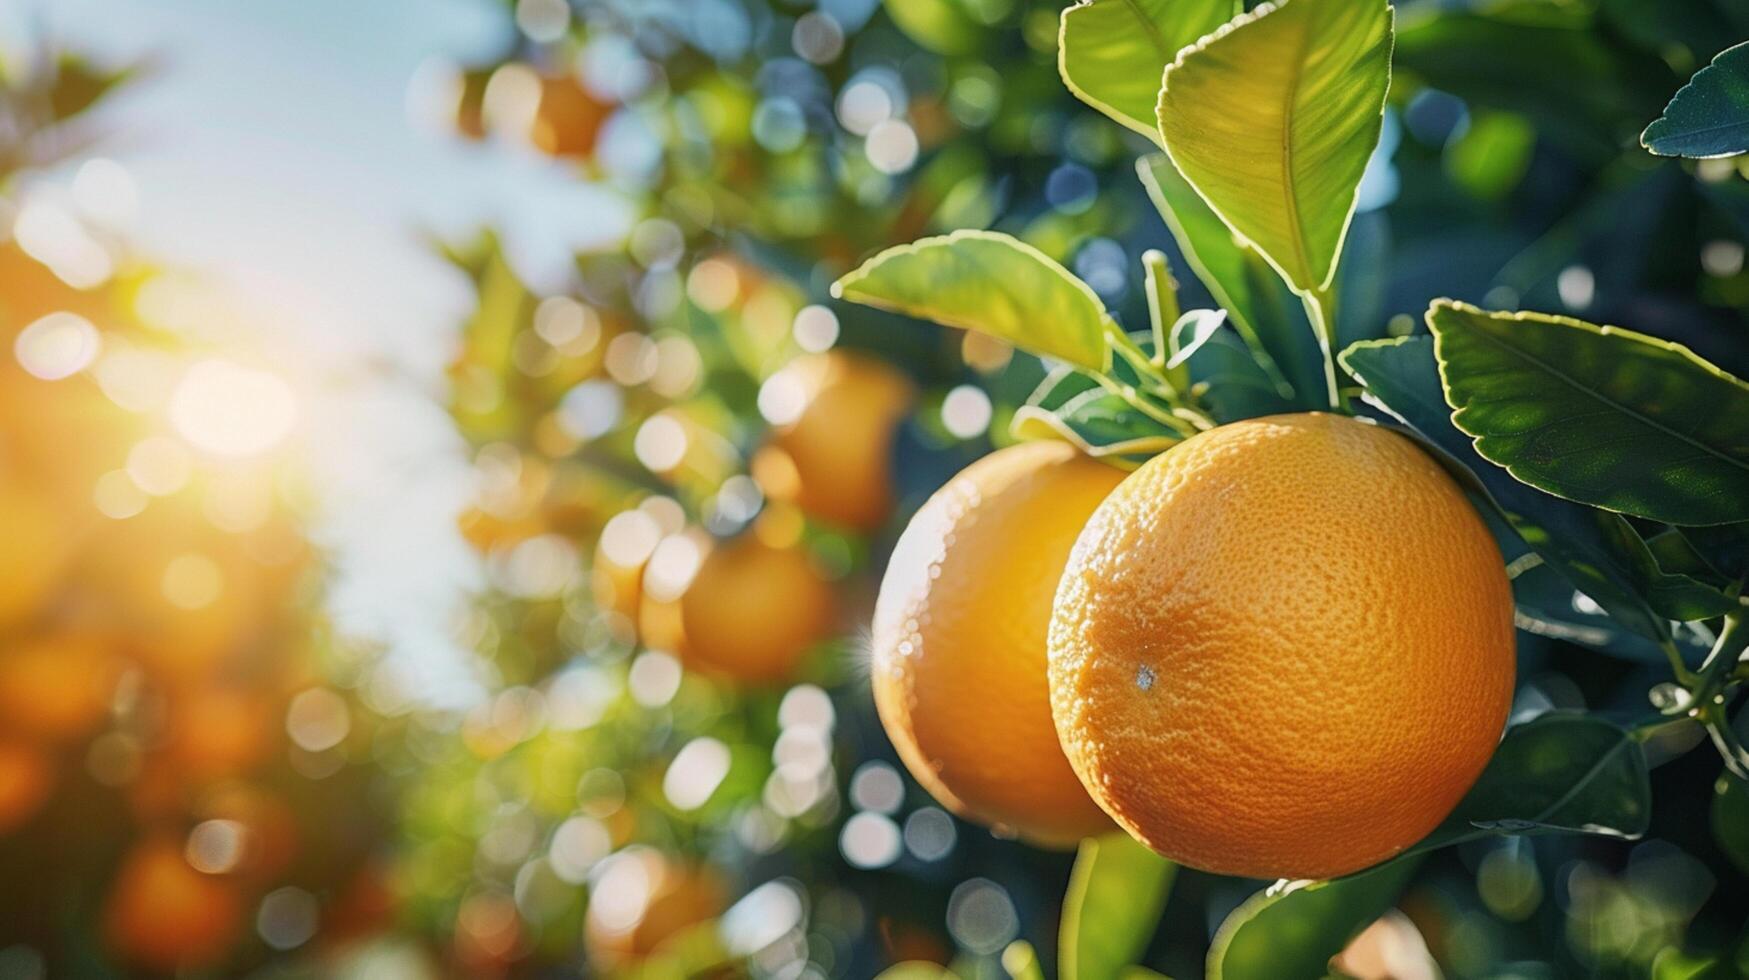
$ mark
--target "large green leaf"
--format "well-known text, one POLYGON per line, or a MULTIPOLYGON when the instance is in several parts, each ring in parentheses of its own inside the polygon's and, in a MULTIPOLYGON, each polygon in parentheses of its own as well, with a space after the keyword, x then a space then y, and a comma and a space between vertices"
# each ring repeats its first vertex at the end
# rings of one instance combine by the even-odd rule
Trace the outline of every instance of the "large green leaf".
POLYGON ((1151 154, 1138 160, 1138 173, 1150 197, 1167 224, 1193 272, 1222 307, 1241 336, 1259 354, 1265 374, 1279 375, 1303 407, 1324 407, 1323 355, 1298 300, 1255 249, 1241 242, 1188 183, 1164 154, 1151 154))
POLYGON ((1633 561, 1619 550, 1620 537, 1607 532, 1606 523, 1623 519, 1547 494, 1515 479, 1476 454, 1473 441, 1451 422, 1451 408, 1445 403, 1431 338, 1415 337, 1355 344, 1343 352, 1339 361, 1365 385, 1367 397, 1407 425, 1476 479, 1478 486, 1525 543, 1577 588, 1605 609, 1617 622, 1639 635, 1658 642, 1670 637, 1668 623, 1655 611, 1640 592, 1633 561))
POLYGON ((1393 10, 1382 0, 1284 0, 1278 6, 1261 8, 1182 52, 1167 70, 1157 112, 1163 143, 1177 168, 1235 231, 1258 248, 1292 285, 1306 294, 1323 289, 1330 281, 1355 202, 1359 182, 1379 137, 1390 69, 1393 10))
POLYGON ((1164 70, 1177 53, 1241 12, 1243 5, 1232 0, 1087 0, 1063 9, 1058 51, 1060 73, 1068 89, 1083 101, 1120 124, 1157 139, 1156 108, 1164 70))
POLYGON ((1749 42, 1744 42, 1721 52, 1676 93, 1660 117, 1647 126, 1641 136, 1641 144, 1653 154, 1694 158, 1722 157, 1749 151, 1749 42))
POLYGON ((1626 731, 1593 715, 1556 711, 1510 728, 1481 777, 1442 825, 1410 850, 1410 854, 1498 834, 1583 833, 1634 839, 1646 833, 1651 813, 1651 793, 1646 758, 1639 742, 1626 731))
POLYGON ((1462 303, 1439 299, 1426 313, 1455 425, 1475 438, 1478 452, 1524 482, 1560 496, 1612 510, 1677 525, 1711 525, 1749 520, 1749 386, 1678 345, 1615 327, 1600 327, 1570 318, 1531 313, 1489 313, 1462 303))
POLYGON ((1272 980, 1285 977, 1322 977, 1329 974, 1328 964, 1359 932, 1390 909, 1418 866, 1414 858, 1400 858, 1353 876, 1320 884, 1278 885, 1253 896, 1231 913, 1217 931, 1208 955, 1207 976, 1212 980, 1272 980))
POLYGON ((1082 841, 1064 900, 1059 944, 1060 974, 1063 980, 1114 980, 1141 956, 1154 932, 1175 876, 1176 865, 1135 841, 1127 833, 1117 832, 1082 841))
POLYGON ((1111 360, 1105 333, 1113 323, 1095 292, 1052 258, 1032 246, 999 232, 962 231, 884 250, 834 283, 833 296, 952 326, 988 333, 1029 351, 1096 371, 1106 371, 1111 360))

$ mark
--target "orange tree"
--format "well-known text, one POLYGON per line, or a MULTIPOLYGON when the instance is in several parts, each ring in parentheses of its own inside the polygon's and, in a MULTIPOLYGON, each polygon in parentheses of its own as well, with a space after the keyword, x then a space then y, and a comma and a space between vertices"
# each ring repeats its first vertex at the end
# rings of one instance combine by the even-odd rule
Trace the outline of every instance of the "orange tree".
POLYGON ((287 397, 285 385, 152 317, 179 280, 123 257, 120 242, 14 178, 87 144, 85 113, 119 80, 71 57, 44 56, 1 91, 5 198, 11 235, 0 253, 0 678, 0 863, 9 882, 0 927, 10 965, 28 974, 100 976, 246 968, 294 950, 324 956, 339 940, 384 927, 389 909, 372 851, 383 827, 370 799, 371 775, 353 759, 370 721, 334 684, 357 663, 319 614, 322 564, 302 535, 299 502, 309 494, 289 460, 236 454, 280 433, 241 432, 218 414, 237 408, 214 399, 214 384, 247 383, 264 396, 287 397))
MULTIPOLYGON (((1577 69, 1575 52, 1524 50, 1538 41, 1569 44, 1665 99, 1682 79, 1629 44, 1602 41, 1589 15, 1533 23, 1474 14, 1397 16, 1386 3, 1295 0, 1241 14, 1232 4, 1144 5, 1093 1, 1062 13, 1062 79, 1093 108, 1147 135, 1159 150, 1138 165, 1186 263, 1222 308, 1183 312, 1163 254, 1141 255, 1150 300, 1146 330, 1128 331, 1084 281, 1010 234, 965 231, 881 252, 834 286, 841 297, 996 335, 1061 364, 1016 418, 1016 435, 1061 439, 1135 471, 1093 513, 1066 562, 1046 645, 1027 669, 1046 677, 1060 744, 1093 798, 1153 855, 1116 836, 1084 845, 1063 921, 1062 972, 1107 975, 1144 954, 1177 867, 1280 881, 1227 914, 1209 943, 1205 969, 1220 977, 1321 975, 1331 966, 1377 976, 1441 963, 1471 973, 1490 955, 1466 944, 1500 940, 1452 919, 1438 864, 1443 848, 1487 854, 1473 887, 1497 919, 1534 921, 1547 888, 1569 900, 1566 943, 1533 946, 1539 959, 1572 957, 1594 969, 1735 970, 1742 957, 1740 885, 1663 906, 1658 927, 1589 934, 1598 918, 1658 904, 1626 893, 1595 863, 1550 879, 1531 853, 1597 854, 1582 842, 1527 843, 1562 833, 1637 840, 1656 826, 1651 767, 1670 764, 1674 805, 1711 795, 1713 840, 1671 814, 1667 830, 1716 862, 1687 871, 1735 880, 1746 756, 1732 709, 1743 674, 1744 416, 1749 385, 1684 345, 1567 316, 1433 299, 1419 318, 1357 320, 1347 312, 1373 276, 1354 213, 1399 70, 1397 101, 1457 99, 1426 84, 1451 79, 1479 106, 1510 105, 1500 124, 1537 143, 1524 117, 1561 110, 1549 94, 1502 91, 1515 71, 1577 69), (1568 667, 1573 699, 1522 687, 1506 733, 1513 624, 1601 658, 1652 658, 1663 670, 1568 667), (1452 61, 1467 55, 1503 76, 1481 81, 1452 61), (1406 934, 1428 948, 1392 964, 1406 934), (1688 751, 1709 740, 1718 750, 1707 764, 1688 751)), ((1549 139, 1607 192, 1623 168, 1655 173, 1675 200, 1742 198, 1738 167, 1655 162, 1657 156, 1712 158, 1744 153, 1744 46, 1723 51, 1668 102, 1622 122, 1616 105, 1549 139), (1613 142, 1645 126, 1635 148, 1613 142)), ((1742 264, 1706 262, 1705 221, 1661 231, 1702 257, 1671 270, 1629 269, 1630 283, 1598 282, 1580 261, 1547 278, 1568 311, 1652 282, 1734 277, 1742 264)), ((877 635, 877 676, 955 658, 925 633, 899 632, 894 655, 877 635)), ((1511 306, 1521 300, 1509 261, 1483 302, 1511 306)), ((1696 343, 1740 364, 1742 344, 1697 330, 1696 343)), ((1014 946, 1004 960, 1016 975, 1039 975, 1031 950, 1014 946)), ((910 760, 957 792, 943 756, 910 760)), ((1669 30, 1630 15, 1596 15, 1611 27, 1669 30)), ((1715 297, 1702 318, 1741 320, 1715 297)), ((1587 236, 1568 222, 1550 235, 1587 236)))
MULTIPOLYGON (((854 976, 890 958, 946 959, 944 918, 965 974, 996 969, 991 954, 1023 926, 1002 964, 1013 975, 1113 976, 1137 964, 1229 976, 1426 971, 1484 975, 1515 959, 1606 972, 1733 963, 1743 922, 1741 786, 1695 744, 1716 741, 1729 774, 1743 766, 1728 711, 1741 650, 1740 406, 1743 351, 1742 179, 1735 162, 1660 163, 1633 139, 1692 71, 1749 26, 1723 4, 1688 3, 1686 18, 1522 2, 1480 12, 1299 0, 1237 18, 1243 4, 1096 1, 1069 7, 963 0, 893 0, 884 6, 580 3, 554 27, 519 5, 519 51, 458 79, 460 131, 512 135, 629 191, 639 216, 623 249, 582 257, 574 296, 533 296, 490 247, 463 255, 482 300, 456 365, 454 410, 482 468, 482 504, 469 519, 494 585, 475 624, 504 690, 458 725, 462 780, 433 773, 416 856, 437 923, 478 966, 565 955, 582 919, 602 971, 622 967, 644 921, 675 923, 664 962, 799 962, 854 976), (858 611, 856 571, 882 563, 891 532, 832 478, 857 469, 832 453, 884 441, 885 414, 826 416, 810 449, 802 410, 844 365, 785 361, 833 336, 906 365, 930 407, 958 364, 910 324, 847 303, 945 323, 1016 439, 1052 439, 1131 477, 1099 507, 1024 474, 1011 449, 949 483, 898 542, 875 614, 876 701, 899 755, 944 807, 1034 842, 1087 834, 1037 824, 1056 730, 1065 807, 1098 810, 1170 860, 1112 832, 1082 845, 1052 941, 1063 862, 959 827, 955 856, 874 871, 831 864, 831 827, 852 865, 918 798, 882 805, 830 775, 795 812, 792 719, 819 695, 721 681, 748 646, 699 655, 707 632, 817 636, 805 610, 741 628, 705 612, 750 610, 766 590, 686 608, 714 542, 749 525, 756 549, 807 543, 809 566, 850 573, 839 600, 858 611), (1487 312, 1442 296, 1619 318, 1704 352, 1553 315, 1487 312), (984 506, 989 553, 962 573, 945 531, 984 506), (677 898, 656 915, 656 894, 728 898, 779 874, 713 927, 708 903, 677 898), (879 254, 842 278, 853 261, 900 238, 972 226, 879 254), (588 691, 601 699, 562 725, 550 710, 588 691), (825 940, 743 931, 762 916, 825 940), (1139 187, 1165 222, 1138 220, 1139 187), (1680 818, 1710 805, 1717 830, 1680 818)), ((1726 55, 1644 135, 1653 152, 1727 155, 1738 56, 1726 55)), ((899 508, 917 503, 970 449, 921 412, 898 435, 899 508)), ((835 692, 836 764, 892 752, 868 736, 869 703, 826 659, 799 673, 835 692)))
MULTIPOLYGON (((1039 103, 1071 104, 1056 85, 1049 24, 993 7, 986 24, 909 25, 910 35, 877 13, 864 24, 770 7, 783 25, 729 51, 683 16, 630 4, 584 4, 566 31, 527 24, 514 54, 455 77, 457 132, 532 146, 620 189, 637 217, 624 245, 577 257, 577 282, 556 296, 529 289, 490 237, 448 249, 479 296, 451 369, 451 412, 475 459, 480 488, 460 527, 482 555, 487 585, 469 620, 469 639, 486 655, 488 700, 465 715, 434 717, 449 764, 420 775, 410 796, 406 869, 421 918, 469 968, 507 971, 575 956, 581 922, 586 958, 600 971, 623 967, 631 949, 671 964, 726 958, 787 963, 805 936, 833 936, 816 956, 853 975, 911 955, 952 955, 942 922, 955 882, 930 883, 955 832, 945 813, 926 806, 904 875, 879 872, 897 857, 897 770, 885 762, 868 770, 860 819, 846 823, 844 782, 881 741, 869 707, 851 693, 857 673, 841 642, 870 608, 869 547, 890 534, 892 515, 983 444, 989 401, 967 447, 942 418, 943 389, 983 371, 1013 406, 1044 373, 983 336, 940 344, 932 331, 828 297, 829 281, 870 248, 1012 210, 1031 212, 1035 233, 1060 249, 1129 220, 1119 201, 1089 195, 1097 171, 1123 165, 1118 127, 1097 118, 1039 117, 1039 103), (674 919, 617 894, 627 881, 667 880, 666 867, 682 880, 713 880, 714 906, 674 919), (1002 99, 994 62, 1016 66, 1009 83, 1036 89, 1034 103, 1002 99), (691 931, 751 888, 742 912, 691 931), (1021 196, 1001 174, 1056 188, 1021 196), (918 59, 915 72, 884 67, 895 51, 918 59), (842 835, 854 853, 849 868, 834 859, 842 835), (519 845, 499 853, 494 846, 512 826, 519 845), (656 154, 636 167, 624 162, 640 146, 656 154), (884 893, 865 900, 852 894, 874 881, 884 893), (762 916, 776 931, 748 930, 762 916)), ((1067 863, 1059 857, 1038 886, 1021 860, 999 857, 1036 895, 1054 891, 1067 863)), ((1024 854, 1016 845, 973 838, 961 851, 1024 854)))

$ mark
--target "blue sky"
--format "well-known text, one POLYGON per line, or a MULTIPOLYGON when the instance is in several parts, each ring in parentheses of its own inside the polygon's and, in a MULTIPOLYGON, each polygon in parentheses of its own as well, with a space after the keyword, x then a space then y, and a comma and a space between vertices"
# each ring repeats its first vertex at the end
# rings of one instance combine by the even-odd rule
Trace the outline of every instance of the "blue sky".
POLYGON ((334 605, 343 624, 385 637, 424 696, 448 702, 466 693, 467 659, 450 638, 451 611, 476 572, 451 520, 470 486, 463 459, 437 403, 444 364, 472 299, 464 282, 431 252, 424 235, 454 236, 488 223, 503 228, 535 277, 548 278, 568 265, 569 245, 613 238, 624 221, 617 201, 548 161, 510 147, 462 143, 409 118, 408 82, 428 59, 479 60, 501 49, 512 26, 502 3, 472 0, 25 0, 23 8, 0 14, 0 34, 12 44, 34 33, 107 61, 152 60, 156 70, 116 101, 107 116, 119 136, 101 151, 125 165, 137 182, 141 206, 133 237, 146 256, 218 278, 262 313, 263 344, 286 351, 306 377, 305 433, 323 497, 322 539, 334 546, 340 576, 334 605))

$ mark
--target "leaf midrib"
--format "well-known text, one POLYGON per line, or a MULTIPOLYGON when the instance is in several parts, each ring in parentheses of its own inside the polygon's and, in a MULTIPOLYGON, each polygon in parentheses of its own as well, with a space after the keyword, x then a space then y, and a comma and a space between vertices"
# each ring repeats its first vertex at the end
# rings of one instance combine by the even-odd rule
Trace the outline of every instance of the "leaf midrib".
POLYGON ((1572 801, 1616 756, 1620 752, 1631 743, 1625 736, 1620 736, 1618 741, 1589 767, 1581 777, 1574 781, 1565 793, 1544 809, 1532 820, 1539 825, 1550 826, 1547 821, 1563 807, 1572 801))
POLYGON ((1139 0, 1120 0, 1143 27, 1145 34, 1162 58, 1169 62, 1175 57, 1176 51, 1169 49, 1163 34, 1141 6, 1139 0))
POLYGON ((1310 42, 1311 29, 1303 23, 1285 96, 1282 114, 1282 153, 1284 211, 1288 222, 1297 265, 1308 280, 1312 277, 1296 194, 1294 165, 1293 124, 1303 65, 1310 42))
POLYGON ((1599 403, 1616 409, 1647 426, 1679 440, 1716 459, 1749 473, 1749 462, 1740 461, 1718 449, 1645 415, 1632 407, 1610 398, 1578 381, 1534 354, 1513 345, 1483 328, 1471 327, 1473 333, 1499 349, 1522 358, 1577 392, 1599 403))
POLYGON ((1749 119, 1740 120, 1698 128, 1681 128, 1668 115, 1658 120, 1666 123, 1668 128, 1673 128, 1677 131, 1650 137, 1655 141, 1685 137, 1692 137, 1706 135, 1718 132, 1743 128, 1749 128, 1749 119))

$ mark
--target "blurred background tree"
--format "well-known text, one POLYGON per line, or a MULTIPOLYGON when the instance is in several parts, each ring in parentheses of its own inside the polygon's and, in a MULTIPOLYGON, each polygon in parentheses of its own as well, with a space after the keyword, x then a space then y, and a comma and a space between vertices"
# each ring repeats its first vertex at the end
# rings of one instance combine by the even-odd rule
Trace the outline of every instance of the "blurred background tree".
POLYGON ((266 369, 179 329, 174 320, 190 281, 135 257, 107 220, 126 181, 109 160, 90 159, 78 169, 70 200, 20 190, 21 177, 92 149, 106 135, 86 113, 127 77, 45 48, 26 64, 10 64, 0 92, 0 204, 8 231, 0 257, 0 438, 0 866, 9 885, 0 904, 0 970, 11 976, 243 971, 299 950, 326 953, 350 936, 373 933, 393 914, 377 848, 387 832, 368 755, 371 719, 341 687, 365 652, 327 628, 321 606, 324 569, 300 522, 309 489, 292 455, 274 451, 291 430, 290 389, 266 369))

